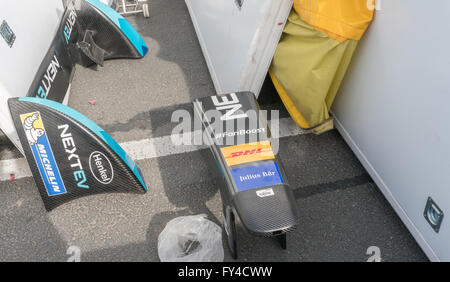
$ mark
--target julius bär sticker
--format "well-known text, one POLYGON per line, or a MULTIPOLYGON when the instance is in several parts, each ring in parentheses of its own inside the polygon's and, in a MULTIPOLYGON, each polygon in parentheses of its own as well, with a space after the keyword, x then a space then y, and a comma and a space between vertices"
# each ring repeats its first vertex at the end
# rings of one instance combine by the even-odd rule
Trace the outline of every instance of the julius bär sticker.
POLYGON ((271 186, 284 184, 283 180, 280 173, 279 168, 277 163, 272 161, 267 163, 239 168, 233 169, 231 171, 232 176, 237 187, 239 191, 241 191, 271 186))

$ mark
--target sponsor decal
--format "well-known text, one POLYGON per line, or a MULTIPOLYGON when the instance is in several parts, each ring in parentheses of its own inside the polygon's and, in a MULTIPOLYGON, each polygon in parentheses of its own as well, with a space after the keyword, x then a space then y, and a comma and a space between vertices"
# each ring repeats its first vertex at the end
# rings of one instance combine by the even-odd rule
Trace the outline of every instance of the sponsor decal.
POLYGON ((54 55, 52 60, 51 60, 49 65, 47 68, 46 72, 43 77, 40 84, 36 94, 36 97, 46 99, 50 90, 52 86, 52 84, 60 68, 60 64, 56 55, 54 55))
POLYGON ((50 144, 46 132, 40 113, 39 111, 30 113, 21 114, 20 117, 26 137, 32 152, 34 159, 39 171, 45 187, 49 196, 54 196, 66 193, 67 192, 65 187, 50 144))
POLYGON ((62 143, 66 152, 68 161, 70 162, 70 166, 73 170, 73 174, 76 185, 80 188, 89 189, 89 185, 87 185, 87 181, 86 174, 81 161, 80 157, 77 152, 77 147, 73 138, 72 134, 69 130, 69 124, 65 124, 63 125, 59 125, 58 128, 60 131, 60 135, 62 143))
POLYGON ((211 96, 213 103, 218 111, 224 114, 219 118, 224 121, 225 120, 231 120, 243 118, 247 118, 249 116, 241 110, 242 105, 236 95, 236 93, 232 93, 228 95, 211 96))
POLYGON ((216 133, 215 135, 215 139, 220 139, 226 137, 243 136, 241 135, 259 134, 267 132, 265 131, 267 130, 263 127, 255 129, 243 129, 236 131, 230 132, 216 133))
POLYGON ((72 31, 76 21, 77 17, 77 15, 75 9, 72 7, 69 15, 67 19, 64 27, 64 31, 63 31, 66 44, 68 44, 71 37, 72 31))
MULTIPOLYGON (((45 72, 42 77, 35 94, 35 97, 46 99, 48 96, 56 77, 58 73, 61 68, 60 62, 57 55, 59 53, 55 52, 45 72)), ((63 35, 65 43, 68 44, 73 32, 77 18, 77 15, 74 7, 72 6, 68 15, 63 29, 63 35)))
POLYGON ((273 159, 275 158, 270 142, 271 141, 262 141, 258 142, 250 143, 221 148, 222 153, 228 166, 231 166, 246 163, 264 160, 273 159))
MULTIPOLYGON (((241 191, 283 184, 284 183, 280 173, 279 168, 277 163, 272 161, 267 163, 245 167, 233 169, 231 173, 235 183, 239 191, 241 191)), ((270 196, 267 193, 261 192, 261 195, 270 196)))
POLYGON ((268 188, 268 189, 257 190, 256 193, 258 197, 263 197, 274 196, 274 192, 272 188, 268 188))
POLYGON ((109 160, 104 154, 98 151, 93 151, 95 152, 92 152, 89 158, 89 164, 91 172, 95 179, 99 182, 103 184, 109 184, 113 180, 114 174, 113 168, 110 161, 109 160))

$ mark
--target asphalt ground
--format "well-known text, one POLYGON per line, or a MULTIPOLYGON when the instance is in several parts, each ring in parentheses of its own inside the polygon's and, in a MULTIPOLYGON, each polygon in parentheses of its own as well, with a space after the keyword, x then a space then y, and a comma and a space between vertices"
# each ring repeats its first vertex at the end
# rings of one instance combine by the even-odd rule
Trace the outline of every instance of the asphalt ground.
MULTIPOLYGON (((202 213, 221 226, 222 207, 217 180, 213 175, 209 166, 210 151, 202 147, 184 152, 175 152, 163 147, 160 155, 137 161, 149 186, 149 192, 144 195, 118 194, 105 194, 86 197, 63 205, 50 212, 46 212, 32 177, 19 178, 13 181, 0 181, 0 261, 67 261, 69 247, 76 246, 81 252, 81 261, 159 261, 157 249, 158 236, 168 222, 175 217, 202 213)), ((367 251, 372 245, 379 248, 382 261, 427 261, 426 257, 396 214, 337 131, 334 130, 319 136, 301 133, 280 138, 280 155, 300 211, 299 228, 288 234, 288 250, 282 250, 274 239, 256 238, 238 230, 239 261, 367 261, 373 254, 367 251)), ((191 101, 196 98, 214 95, 215 91, 186 7, 183 0, 150 0, 151 17, 147 20, 141 15, 128 18, 150 47, 149 55, 140 60, 117 60, 105 62, 104 68, 76 68, 69 105, 95 121, 120 143, 170 136, 175 124, 171 122, 172 113, 178 109, 191 110, 191 101), (97 105, 90 105, 89 100, 96 100, 97 105)), ((270 81, 266 79, 260 100, 263 109, 280 109, 280 117, 285 120, 289 119, 270 81)), ((0 137, 0 161, 22 157, 4 137, 0 137)), ((224 239, 225 261, 232 261, 224 239)))

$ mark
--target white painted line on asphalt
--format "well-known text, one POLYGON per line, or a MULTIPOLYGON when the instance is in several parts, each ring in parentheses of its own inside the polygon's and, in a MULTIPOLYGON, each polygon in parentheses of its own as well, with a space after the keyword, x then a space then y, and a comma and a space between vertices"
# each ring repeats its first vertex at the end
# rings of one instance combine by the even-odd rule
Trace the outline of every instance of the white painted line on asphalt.
POLYGON ((16 159, 0 160, 0 181, 10 180, 10 174, 12 173, 14 174, 16 179, 19 178, 29 177, 31 176, 31 172, 29 168, 28 164, 25 158, 20 158, 16 159))
MULTIPOLYGON (((173 136, 170 135, 121 143, 120 145, 128 154, 133 160, 142 160, 191 152, 206 148, 206 145, 175 145, 172 141, 173 136)), ((13 173, 16 179, 31 177, 31 172, 25 158, 0 160, 0 181, 5 181, 10 179, 10 174, 13 173)), ((283 118, 279 120, 279 138, 305 134, 308 132, 295 125, 291 118, 283 118)), ((197 132, 191 132, 186 134, 189 136, 197 132)))

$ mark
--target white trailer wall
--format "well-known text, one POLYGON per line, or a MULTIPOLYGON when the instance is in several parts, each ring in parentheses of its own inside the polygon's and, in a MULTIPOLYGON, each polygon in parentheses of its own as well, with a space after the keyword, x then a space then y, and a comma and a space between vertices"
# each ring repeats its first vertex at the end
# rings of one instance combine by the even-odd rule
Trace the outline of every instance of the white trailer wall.
POLYGON ((0 127, 9 138, 20 148, 20 143, 12 123, 7 104, 7 99, 11 97, 25 96, 44 57, 50 46, 55 35, 64 11, 64 8, 61 0, 47 0, 43 1, 29 0, 16 1, 6 0, 0 0, 0 24, 5 20, 16 35, 16 39, 11 49, 0 36, 0 127))
POLYGON ((385 0, 380 2, 381 10, 377 11, 373 22, 360 44, 333 108, 338 128, 428 256, 433 260, 450 260, 450 53, 450 0, 423 1, 419 0, 385 0), (423 214, 429 195, 445 213, 439 233, 435 232, 428 223, 423 214))
POLYGON ((221 94, 242 91, 250 91, 258 96, 267 73, 286 20, 292 7, 293 0, 186 0, 189 11, 217 93, 221 94))

